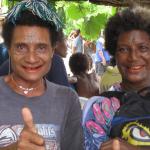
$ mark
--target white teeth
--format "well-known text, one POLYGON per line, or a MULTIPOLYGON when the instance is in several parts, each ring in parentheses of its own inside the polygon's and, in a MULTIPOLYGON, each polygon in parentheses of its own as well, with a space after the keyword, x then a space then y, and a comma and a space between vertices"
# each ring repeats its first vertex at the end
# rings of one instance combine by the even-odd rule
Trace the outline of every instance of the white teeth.
POLYGON ((36 67, 35 68, 27 67, 25 68, 30 69, 35 69, 36 67))
POLYGON ((136 66, 134 67, 129 67, 129 69, 133 69, 134 70, 142 68, 142 66, 136 66))

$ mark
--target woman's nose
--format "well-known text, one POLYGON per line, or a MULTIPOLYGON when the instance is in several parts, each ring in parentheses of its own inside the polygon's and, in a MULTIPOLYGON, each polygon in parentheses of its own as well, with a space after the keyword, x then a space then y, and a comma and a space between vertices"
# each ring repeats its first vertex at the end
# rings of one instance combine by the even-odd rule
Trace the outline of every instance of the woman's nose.
POLYGON ((139 51, 134 47, 130 50, 129 56, 129 60, 133 60, 131 61, 137 60, 139 55, 139 51))
POLYGON ((27 61, 31 63, 33 63, 37 61, 38 59, 38 57, 35 51, 29 51, 26 56, 26 61, 27 61))

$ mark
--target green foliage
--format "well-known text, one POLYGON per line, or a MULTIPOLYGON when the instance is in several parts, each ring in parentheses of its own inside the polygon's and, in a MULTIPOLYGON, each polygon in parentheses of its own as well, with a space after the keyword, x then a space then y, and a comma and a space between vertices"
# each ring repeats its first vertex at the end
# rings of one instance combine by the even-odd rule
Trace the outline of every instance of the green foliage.
POLYGON ((56 3, 56 8, 59 15, 62 14, 63 18, 63 23, 64 23, 66 28, 64 30, 67 35, 71 32, 71 30, 78 28, 80 28, 81 32, 82 35, 87 39, 94 40, 98 38, 99 32, 102 30, 100 29, 104 29, 106 23, 109 17, 115 14, 116 10, 117 9, 109 6, 103 6, 92 4, 88 2, 81 2, 79 3, 62 1, 56 3), (64 13, 60 13, 60 10, 62 12, 64 13), (64 11, 61 10, 62 8, 64 11))
POLYGON ((83 25, 83 28, 80 30, 82 30, 84 35, 86 35, 86 38, 89 39, 96 39, 98 37, 100 30, 104 28, 105 23, 107 19, 107 18, 106 14, 99 14, 96 16, 92 16, 88 19, 90 20, 85 21, 83 25))
POLYGON ((69 4, 65 9, 67 19, 68 18, 75 20, 77 20, 81 18, 85 18, 83 17, 87 14, 86 13, 87 10, 85 6, 78 3, 72 3, 74 2, 70 3, 69 4))

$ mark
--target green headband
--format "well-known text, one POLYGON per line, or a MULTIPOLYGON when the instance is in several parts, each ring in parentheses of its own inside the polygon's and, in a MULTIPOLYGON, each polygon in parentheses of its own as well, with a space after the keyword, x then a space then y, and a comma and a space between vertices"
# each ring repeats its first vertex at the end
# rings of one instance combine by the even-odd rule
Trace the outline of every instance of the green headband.
POLYGON ((63 26, 59 18, 50 5, 49 6, 47 0, 23 0, 23 1, 19 3, 15 6, 13 8, 8 14, 6 18, 6 19, 8 22, 12 22, 14 25, 17 19, 18 20, 20 16, 20 13, 23 11, 28 10, 32 12, 32 13, 36 15, 43 20, 49 22, 49 23, 53 23, 56 27, 57 31, 63 27, 63 26))

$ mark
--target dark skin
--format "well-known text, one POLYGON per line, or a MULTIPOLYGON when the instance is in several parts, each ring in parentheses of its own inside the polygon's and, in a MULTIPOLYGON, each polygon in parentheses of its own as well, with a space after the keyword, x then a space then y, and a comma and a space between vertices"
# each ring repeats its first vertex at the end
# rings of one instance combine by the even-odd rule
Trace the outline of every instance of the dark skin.
POLYGON ((100 150, 149 150, 150 148, 149 146, 145 147, 140 147, 134 146, 130 144, 125 141, 118 138, 114 139, 112 139, 108 141, 103 143, 101 146, 100 150))
MULTIPOLYGON (((52 45, 50 35, 48 29, 44 27, 34 26, 25 26, 21 25, 23 26, 16 26, 14 30, 12 39, 11 46, 9 49, 9 52, 11 59, 13 73, 8 75, 4 77, 4 80, 9 87, 14 91, 19 94, 23 95, 27 97, 33 97, 42 95, 45 91, 46 88, 43 80, 43 76, 48 72, 51 65, 51 58, 52 60, 54 50, 52 45), (18 87, 17 84, 21 85, 24 87, 28 88, 33 87, 37 87, 34 91, 27 94, 24 93, 23 90, 18 87)), ((9 146, 4 148, 0 148, 0 150, 45 150, 45 145, 44 138, 38 134, 37 130, 36 130, 31 111, 27 108, 23 108, 22 111, 22 117, 24 121, 24 127, 20 134, 20 136, 17 142, 9 146)))
POLYGON ((20 136, 19 140, 15 143, 9 146, 4 148, 0 148, 0 150, 45 150, 45 145, 43 137, 42 137, 37 133, 34 122, 33 123, 33 119, 31 111, 27 108, 23 108, 22 111, 22 115, 24 122, 24 127, 20 135, 20 136))
POLYGON ((33 118, 31 112, 28 108, 23 108, 22 111, 22 115, 24 122, 24 126, 23 130, 20 135, 20 137, 17 143, 18 147, 18 149, 16 150, 25 150, 29 149, 33 150, 37 149, 41 150, 45 150, 44 139, 39 135, 38 134, 36 130, 35 125, 33 121, 33 118))
POLYGON ((84 97, 89 98, 93 96, 99 95, 99 82, 97 77, 95 73, 96 72, 94 72, 89 74, 85 73, 81 73, 80 75, 76 75, 77 79, 77 81, 76 86, 78 95, 84 97))
POLYGON ((150 71, 150 39, 149 35, 146 32, 135 30, 132 31, 123 33, 119 37, 117 45, 117 49, 115 57, 118 68, 122 76, 123 82, 122 80, 122 85, 125 90, 128 91, 138 91, 150 85, 150 75, 149 77, 150 71))
MULTIPOLYGON (((117 49, 115 57, 118 68, 122 76, 122 88, 126 91, 138 91, 150 85, 150 75, 149 77, 150 71, 150 37, 146 32, 137 30, 131 30, 133 31, 126 32, 121 34, 118 39, 117 45, 117 49)), ((101 146, 100 150, 146 150, 150 149, 150 147, 148 146, 142 147, 138 146, 134 146, 130 144, 123 140, 117 139, 111 139, 111 140, 104 142, 101 146)))

